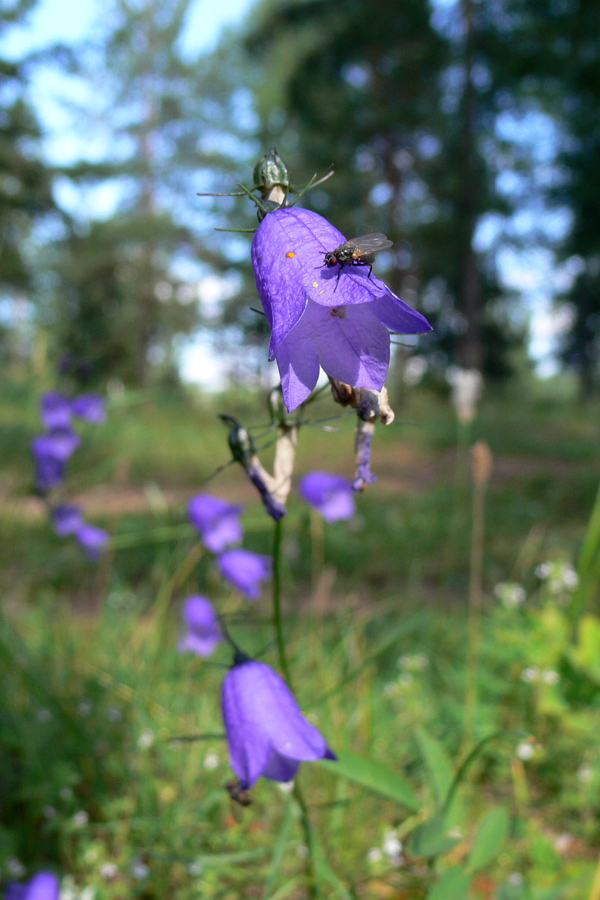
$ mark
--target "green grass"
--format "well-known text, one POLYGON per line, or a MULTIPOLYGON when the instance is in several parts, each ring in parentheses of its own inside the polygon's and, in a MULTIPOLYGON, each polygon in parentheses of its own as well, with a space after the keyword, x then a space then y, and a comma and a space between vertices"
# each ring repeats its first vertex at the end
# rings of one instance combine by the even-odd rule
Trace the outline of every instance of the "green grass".
MULTIPOLYGON (((457 458, 457 426, 447 401, 433 392, 413 391, 390 428, 377 428, 373 464, 380 480, 359 497, 354 522, 324 525, 292 494, 284 537, 285 630, 298 699, 338 751, 364 754, 407 780, 418 799, 418 814, 320 765, 303 765, 301 782, 333 873, 323 896, 423 900, 453 866, 466 867, 482 817, 492 809, 509 811, 506 841, 472 879, 468 900, 579 900, 588 898, 599 838, 600 766, 597 737, 600 715, 600 661, 594 654, 595 619, 584 633, 574 632, 567 612, 539 586, 534 566, 549 556, 577 560, 599 481, 597 406, 578 408, 571 397, 520 386, 489 394, 457 458), (489 442, 495 462, 487 497, 484 554, 484 614, 474 741, 499 731, 465 771, 449 823, 461 829, 451 847, 429 857, 420 825, 434 817, 440 793, 469 751, 463 742, 471 509, 466 446, 477 438, 489 442), (492 596, 496 582, 521 580, 530 595, 525 610, 505 610, 492 596), (390 830, 404 841, 404 862, 398 867, 374 853, 390 830), (559 673, 559 684, 528 683, 520 676, 527 666, 559 673), (538 741, 531 760, 521 761, 514 749, 531 733, 538 741)), ((179 608, 184 597, 197 589, 212 596, 243 648, 276 666, 268 593, 254 606, 228 594, 186 520, 186 499, 199 489, 245 502, 246 547, 270 553, 272 528, 240 467, 230 467, 203 487, 200 482, 228 458, 226 431, 215 414, 230 411, 250 426, 267 423, 251 396, 204 400, 155 392, 114 397, 107 424, 85 428, 83 448, 73 458, 64 499, 75 497, 113 536, 113 547, 97 565, 87 562, 74 542, 54 536, 40 501, 33 495, 29 442, 37 430, 37 388, 13 381, 0 389, 0 411, 8 436, 0 451, 4 501, 0 509, 0 584, 3 599, 0 650, 0 871, 6 880, 15 857, 31 872, 48 865, 94 891, 97 899, 305 898, 303 838, 295 801, 272 782, 260 780, 250 809, 234 806, 223 786, 231 775, 223 739, 173 742, 178 735, 222 733, 218 693, 225 669, 176 652, 179 608)), ((307 426, 300 433, 297 474, 320 467, 352 475, 353 416, 343 416, 331 434, 307 426)), ((337 413, 325 398, 310 413, 315 419, 337 413)), ((228 651, 221 647, 213 662, 229 663, 228 651)))

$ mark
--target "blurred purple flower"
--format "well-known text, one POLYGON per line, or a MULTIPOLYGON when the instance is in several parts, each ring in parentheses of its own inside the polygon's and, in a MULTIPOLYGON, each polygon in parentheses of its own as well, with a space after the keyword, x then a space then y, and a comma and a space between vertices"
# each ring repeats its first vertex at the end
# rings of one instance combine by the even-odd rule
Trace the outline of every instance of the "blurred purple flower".
POLYGON ((36 471, 36 484, 40 491, 44 492, 62 483, 65 473, 65 464, 64 462, 37 450, 35 446, 32 446, 35 459, 36 471))
POLYGON ((14 882, 8 885, 5 897, 5 900, 59 900, 60 888, 59 878, 51 872, 41 871, 32 877, 28 882, 21 884, 14 882))
POLYGON ((379 390, 383 386, 389 366, 390 342, 388 330, 404 333, 423 333, 432 329, 426 318, 402 301, 379 279, 368 272, 368 266, 345 266, 338 280, 339 266, 327 267, 323 258, 347 239, 323 217, 309 210, 294 207, 278 209, 266 215, 255 234, 252 246, 252 261, 258 290, 268 320, 272 327, 269 359, 277 359, 285 402, 290 412, 308 397, 317 382, 320 366, 330 375, 348 384, 379 390))
POLYGON ((294 777, 301 761, 336 758, 320 731, 304 717, 294 696, 283 679, 265 663, 240 656, 224 678, 222 690, 222 711, 229 745, 231 765, 239 779, 242 789, 248 790, 261 776, 285 783, 294 777))
POLYGON ((257 599, 260 595, 260 583, 272 576, 272 557, 258 554, 242 548, 236 548, 225 551, 216 560, 223 576, 230 581, 243 593, 251 599, 257 599))
POLYGON ((203 656, 209 656, 223 638, 217 615, 209 599, 201 595, 192 595, 185 602, 183 610, 183 617, 187 632, 179 641, 177 646, 180 651, 191 651, 203 656))
POLYGON ((109 533, 103 529, 90 523, 83 522, 74 533, 77 540, 81 545, 90 559, 96 561, 104 550, 110 538, 109 533))
POLYGON ((40 404, 41 413, 41 417, 45 427, 49 429, 69 426, 71 422, 71 401, 67 397, 60 393, 55 391, 49 391, 42 396, 40 404))
POLYGON ((55 532, 58 536, 63 537, 74 533, 84 525, 80 508, 73 504, 62 504, 55 507, 51 510, 51 515, 55 532))
POLYGON ((74 398, 72 402, 72 411, 79 417, 94 423, 103 423, 106 419, 106 412, 104 399, 100 394, 94 393, 82 394, 74 398))
POLYGON ((239 519, 242 507, 238 505, 231 504, 220 498, 205 494, 198 494, 189 501, 188 513, 191 521, 199 531, 207 547, 216 554, 221 553, 227 546, 241 542, 243 535, 243 530, 239 519))
POLYGON ((320 471, 314 471, 306 475, 300 480, 298 488, 301 496, 318 510, 326 521, 332 522, 337 520, 351 518, 355 512, 355 505, 351 481, 342 476, 320 471))
POLYGON ((35 438, 32 443, 32 449, 36 458, 44 456, 53 458, 62 462, 66 462, 77 448, 80 443, 80 439, 76 432, 68 426, 55 427, 48 433, 35 438))

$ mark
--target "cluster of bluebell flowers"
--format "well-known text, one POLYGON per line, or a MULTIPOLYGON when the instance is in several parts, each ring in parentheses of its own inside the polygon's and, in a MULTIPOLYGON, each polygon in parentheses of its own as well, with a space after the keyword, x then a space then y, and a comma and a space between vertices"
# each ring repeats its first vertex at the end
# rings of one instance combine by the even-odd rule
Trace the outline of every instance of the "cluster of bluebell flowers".
POLYGON ((87 393, 71 398, 57 391, 48 391, 41 397, 40 414, 46 431, 33 439, 31 447, 35 461, 36 485, 39 494, 46 500, 55 532, 59 537, 74 536, 91 560, 97 560, 109 541, 109 535, 105 530, 85 521, 81 509, 73 504, 52 502, 50 496, 52 489, 61 487, 65 481, 67 463, 82 441, 73 426, 73 417, 96 424, 106 421, 105 402, 99 393, 87 393))

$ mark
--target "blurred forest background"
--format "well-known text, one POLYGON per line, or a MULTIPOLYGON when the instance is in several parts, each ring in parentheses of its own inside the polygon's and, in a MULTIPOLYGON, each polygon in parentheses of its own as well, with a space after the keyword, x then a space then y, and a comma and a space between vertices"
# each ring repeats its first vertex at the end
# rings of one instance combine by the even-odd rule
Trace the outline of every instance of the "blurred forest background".
POLYGON ((214 233, 214 227, 251 227, 255 216, 246 200, 198 198, 197 191, 232 191, 237 181, 248 182, 255 160, 274 143, 298 182, 334 163, 336 178, 305 200, 349 235, 383 230, 394 242, 394 251, 378 258, 378 270, 402 297, 429 315, 436 330, 418 349, 432 379, 442 378, 449 364, 481 369, 491 379, 504 379, 526 364, 532 326, 537 363, 544 352, 576 374, 583 396, 597 391, 599 377, 600 285, 598 182, 600 63, 598 6, 590 0, 519 0, 362 3, 358 0, 259 3, 207 53, 190 52, 191 0, 116 2, 100 7, 89 40, 18 51, 36 5, 31 0, 6 0, 2 7, 0 159, 0 354, 4 367, 66 365, 79 386, 102 386, 111 378, 133 387, 180 379, 182 353, 189 369, 193 349, 220 367, 214 378, 256 383, 263 358, 265 322, 248 308, 256 302, 246 236, 214 233), (235 350, 242 340, 250 349, 241 361, 235 350))

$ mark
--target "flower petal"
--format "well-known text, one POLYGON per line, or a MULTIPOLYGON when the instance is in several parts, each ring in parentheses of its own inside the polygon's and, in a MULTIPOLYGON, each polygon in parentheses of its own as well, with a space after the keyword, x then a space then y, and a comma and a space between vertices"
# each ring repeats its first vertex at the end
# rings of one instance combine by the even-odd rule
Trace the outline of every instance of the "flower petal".
POLYGON ((294 331, 294 338, 290 340, 284 340, 280 345, 277 351, 276 358, 280 374, 284 399, 287 407, 290 412, 300 405, 310 394, 316 385, 319 374, 319 357, 310 333, 303 331, 301 322, 294 331))
POLYGON ((369 305, 327 308, 310 303, 300 325, 310 331, 318 353, 320 364, 328 375, 350 384, 379 390, 384 384, 389 365, 390 353, 389 332, 373 313, 369 305))
POLYGON ((433 328, 424 316, 400 299, 386 285, 386 294, 372 302, 371 308, 383 324, 392 331, 405 334, 417 334, 429 332, 433 328))

